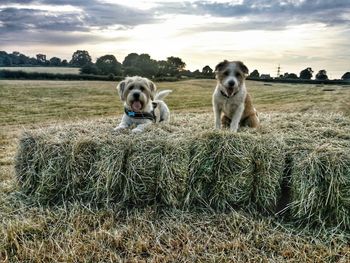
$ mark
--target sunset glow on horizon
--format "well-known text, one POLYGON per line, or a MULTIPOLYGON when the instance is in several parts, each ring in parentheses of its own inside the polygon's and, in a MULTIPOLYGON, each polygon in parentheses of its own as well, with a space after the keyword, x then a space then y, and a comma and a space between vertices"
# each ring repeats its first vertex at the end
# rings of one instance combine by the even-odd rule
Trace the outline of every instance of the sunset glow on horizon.
POLYGON ((49 57, 56 56, 70 60, 73 51, 80 49, 87 50, 94 59, 106 54, 114 54, 120 63, 128 53, 148 53, 154 59, 160 60, 170 56, 177 56, 187 63, 187 69, 193 70, 200 69, 207 65, 213 68, 222 59, 243 60, 251 70, 258 69, 260 73, 268 73, 275 77, 278 64, 282 66, 282 72, 293 72, 298 74, 305 67, 312 67, 315 72, 321 69, 326 69, 330 78, 340 78, 346 71, 350 71, 350 5, 348 0, 319 1, 303 0, 294 0, 276 1, 272 0, 212 1, 153 1, 131 0, 127 1, 71 0, 39 0, 9 1, 5 0, 0 2, 0 49, 8 52, 17 51, 32 56, 39 53, 44 53, 49 57))

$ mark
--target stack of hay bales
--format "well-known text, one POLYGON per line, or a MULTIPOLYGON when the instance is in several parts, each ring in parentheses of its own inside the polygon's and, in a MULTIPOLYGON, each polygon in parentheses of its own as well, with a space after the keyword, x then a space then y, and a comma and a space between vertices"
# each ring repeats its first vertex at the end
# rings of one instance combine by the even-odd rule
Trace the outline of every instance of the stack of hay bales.
POLYGON ((162 139, 155 139, 147 134, 140 136, 112 135, 101 138, 91 137, 85 138, 74 137, 66 140, 58 141, 57 137, 44 134, 26 133, 21 140, 16 162, 16 170, 21 188, 26 193, 33 196, 38 201, 45 204, 79 201, 99 205, 117 205, 123 207, 133 207, 157 204, 157 205, 175 208, 180 208, 184 193, 189 161, 189 156, 184 141, 177 138, 168 140, 162 139))
POLYGON ((100 206, 117 206, 124 208, 152 206, 171 209, 211 209, 217 211, 226 211, 232 209, 258 210, 266 214, 275 214, 276 205, 285 194, 281 189, 282 182, 287 182, 290 193, 289 201, 283 209, 289 211, 289 219, 303 224, 329 226, 339 226, 345 229, 350 229, 350 119, 341 115, 325 116, 319 113, 305 114, 292 114, 275 113, 262 115, 262 127, 258 129, 244 129, 235 134, 228 131, 212 131, 212 115, 204 114, 190 114, 174 118, 171 124, 154 125, 141 134, 134 135, 127 131, 121 134, 115 134, 111 131, 113 120, 108 120, 92 123, 84 123, 38 130, 25 133, 20 141, 16 162, 16 172, 21 189, 37 201, 44 204, 55 204, 78 201, 100 206))
POLYGON ((329 144, 323 146, 296 152, 294 152, 291 176, 292 196, 292 201, 290 206, 294 220, 312 226, 341 226, 350 230, 350 152, 349 148, 334 148, 334 145, 329 144))

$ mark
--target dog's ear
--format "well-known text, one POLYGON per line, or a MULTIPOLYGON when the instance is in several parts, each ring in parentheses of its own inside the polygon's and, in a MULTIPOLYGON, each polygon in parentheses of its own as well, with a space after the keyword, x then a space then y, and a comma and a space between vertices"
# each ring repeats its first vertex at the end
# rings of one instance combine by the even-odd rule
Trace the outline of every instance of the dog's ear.
POLYGON ((117 90, 119 94, 121 100, 124 101, 125 101, 125 98, 124 93, 127 81, 125 80, 124 80, 120 82, 117 87, 117 90))
POLYGON ((215 69, 215 73, 216 73, 222 70, 228 63, 228 62, 229 61, 225 60, 216 65, 215 69))
POLYGON ((157 89, 155 84, 150 80, 148 80, 148 85, 150 89, 151 93, 150 96, 153 101, 156 93, 156 89, 157 89))
POLYGON ((239 66, 241 71, 247 76, 249 74, 249 70, 246 65, 242 62, 240 61, 238 61, 236 62, 238 66, 239 66))

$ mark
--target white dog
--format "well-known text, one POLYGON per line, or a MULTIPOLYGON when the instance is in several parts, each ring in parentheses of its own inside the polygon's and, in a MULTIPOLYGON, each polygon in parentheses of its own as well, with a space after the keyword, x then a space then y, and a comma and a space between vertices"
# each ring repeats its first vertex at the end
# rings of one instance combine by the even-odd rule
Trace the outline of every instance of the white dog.
POLYGON ((137 125, 131 132, 141 132, 149 125, 155 122, 164 122, 168 121, 170 117, 170 113, 169 109, 163 100, 168 94, 172 92, 171 90, 163 90, 156 94, 156 85, 148 79, 137 76, 132 77, 128 77, 117 85, 117 89, 121 100, 124 101, 124 113, 120 125, 113 129, 116 131, 125 129, 132 125, 137 125))
POLYGON ((213 106, 215 121, 215 128, 220 129, 221 125, 226 128, 229 127, 232 131, 236 132, 240 126, 259 127, 259 121, 257 112, 253 106, 251 98, 246 89, 245 83, 245 79, 249 72, 247 67, 240 61, 230 61, 225 60, 218 64, 215 69, 215 73, 217 81, 217 85, 213 95, 213 106))

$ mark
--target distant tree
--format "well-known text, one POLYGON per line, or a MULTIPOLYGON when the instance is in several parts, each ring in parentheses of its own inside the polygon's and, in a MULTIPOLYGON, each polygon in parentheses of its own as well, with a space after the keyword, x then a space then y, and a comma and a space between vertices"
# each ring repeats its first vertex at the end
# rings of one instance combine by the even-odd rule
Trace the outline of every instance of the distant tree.
POLYGON ((326 70, 320 70, 316 75, 316 79, 319 80, 328 80, 328 78, 326 70))
POLYGON ((62 59, 61 65, 64 66, 68 66, 68 62, 65 58, 63 61, 62 59))
POLYGON ((31 65, 38 65, 38 62, 36 58, 32 57, 31 59, 30 57, 28 63, 31 65))
POLYGON ((182 59, 178 57, 174 57, 172 56, 167 58, 167 63, 169 64, 171 72, 173 73, 177 73, 181 71, 186 67, 186 63, 182 61, 182 59))
POLYGON ((61 59, 57 57, 53 57, 48 61, 50 61, 50 65, 53 66, 61 66, 61 59))
POLYGON ((343 80, 350 80, 350 72, 346 72, 341 78, 343 80))
POLYGON ((71 61, 68 63, 71 64, 73 66, 81 67, 92 62, 91 58, 88 52, 89 51, 82 50, 78 50, 73 53, 71 61))
POLYGON ((196 70, 192 73, 193 77, 201 77, 201 71, 200 73, 199 69, 196 70))
POLYGON ((38 64, 46 64, 47 58, 46 60, 46 55, 42 54, 37 54, 36 56, 38 64))
POLYGON ((189 70, 184 70, 182 71, 181 72, 181 76, 184 77, 188 77, 188 78, 193 76, 193 73, 189 70))
POLYGON ((123 64, 122 62, 123 67, 128 67, 135 66, 137 61, 139 57, 140 56, 136 53, 131 53, 127 55, 124 59, 123 64))
POLYGON ((159 71, 158 62, 152 59, 151 58, 149 54, 142 54, 138 55, 137 53, 129 53, 125 58, 123 62, 124 71, 124 75, 128 75, 129 76, 134 75, 138 75, 148 77, 152 77, 158 75, 159 71))
POLYGON ((298 79, 298 76, 294 73, 290 73, 285 77, 288 79, 298 79))
POLYGON ((105 55, 97 59, 96 64, 96 66, 101 74, 104 75, 112 74, 117 75, 121 75, 122 71, 122 67, 121 63, 118 62, 114 55, 105 55))
POLYGON ((99 69, 92 63, 88 63, 86 64, 82 67, 80 69, 80 73, 83 74, 91 74, 95 75, 99 74, 99 69))
POLYGON ((4 51, 0 51, 0 66, 10 66, 12 65, 12 61, 9 55, 10 54, 8 54, 4 51))
POLYGON ((212 75, 213 74, 213 70, 214 69, 210 68, 210 66, 206 65, 207 66, 203 67, 202 72, 204 75, 212 75))
POLYGON ((271 79, 273 78, 269 75, 271 74, 261 74, 260 77, 260 79, 271 79))
POLYGON ((285 72, 283 76, 281 75, 280 74, 280 78, 291 79, 298 79, 298 77, 295 73, 291 73, 285 72))
POLYGON ((249 77, 254 78, 259 78, 260 76, 259 72, 257 72, 259 71, 255 69, 255 70, 250 73, 249 77))
POLYGON ((19 54, 18 57, 18 64, 21 65, 28 65, 30 60, 31 59, 27 56, 23 54, 19 54))
POLYGON ((300 72, 300 79, 306 79, 310 80, 311 79, 313 75, 313 71, 312 68, 309 67, 305 69, 300 72))
POLYGON ((155 76, 158 72, 158 66, 157 61, 156 61, 152 59, 151 58, 149 54, 140 54, 136 62, 135 67, 139 68, 141 71, 143 76, 147 77, 151 77, 155 76))
POLYGON ((138 75, 138 76, 142 75, 142 73, 141 69, 138 68, 133 66, 127 66, 129 67, 124 67, 124 71, 123 75, 126 76, 134 76, 138 75))
POLYGON ((157 75, 160 76, 170 76, 171 74, 170 66, 167 61, 163 60, 159 60, 161 61, 157 61, 158 71, 157 75))

